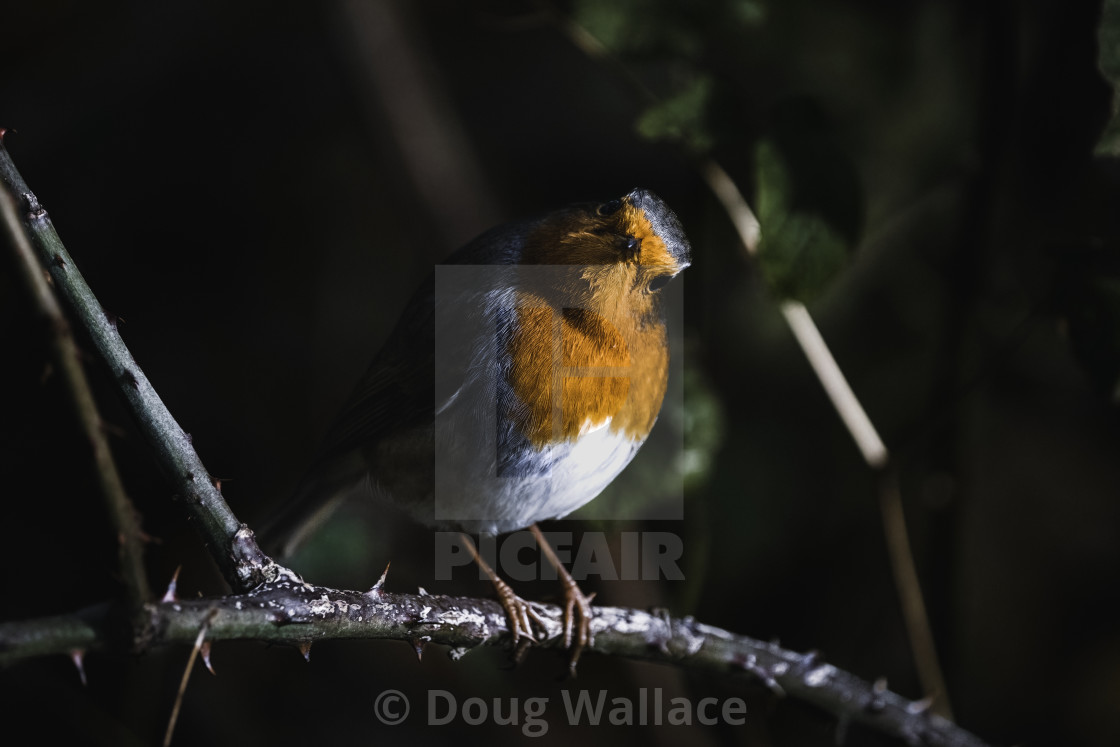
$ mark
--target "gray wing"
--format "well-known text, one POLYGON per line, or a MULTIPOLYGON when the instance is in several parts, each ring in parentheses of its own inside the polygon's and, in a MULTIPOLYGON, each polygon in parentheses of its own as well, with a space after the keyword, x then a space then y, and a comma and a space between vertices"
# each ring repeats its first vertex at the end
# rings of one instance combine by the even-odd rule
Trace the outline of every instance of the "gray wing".
MULTIPOLYGON (((396 433, 432 427, 437 404, 451 402, 464 387, 476 362, 475 337, 458 327, 486 322, 436 312, 438 308, 456 307, 445 295, 461 300, 466 296, 478 296, 479 288, 458 288, 453 274, 450 290, 441 282, 437 299, 437 277, 433 272, 413 296, 383 348, 379 351, 325 436, 312 465, 293 494, 270 515, 258 533, 266 550, 286 556, 349 495, 367 483, 369 465, 362 451, 396 433)), ((515 260, 517 249, 530 222, 496 228, 457 251, 446 265, 511 265, 515 260)), ((499 274, 489 273, 490 283, 500 283, 499 274)), ((486 272, 473 276, 485 280, 486 272)))

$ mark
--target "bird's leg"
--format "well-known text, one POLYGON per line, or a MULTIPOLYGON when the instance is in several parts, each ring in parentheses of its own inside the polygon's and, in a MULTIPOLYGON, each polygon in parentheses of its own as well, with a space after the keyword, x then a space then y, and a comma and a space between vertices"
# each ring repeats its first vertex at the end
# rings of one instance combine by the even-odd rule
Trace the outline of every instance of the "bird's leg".
MULTIPOLYGON (((499 600, 509 619, 512 639, 514 644, 518 644, 523 635, 528 642, 537 640, 533 630, 533 622, 542 631, 547 631, 547 626, 543 620, 527 601, 518 596, 506 582, 500 578, 478 552, 471 537, 465 533, 461 533, 462 538, 477 564, 489 578, 498 594, 499 600)), ((518 648, 518 659, 523 648, 518 648)))
POLYGON ((584 595, 573 578, 560 561, 535 522, 529 528, 550 564, 556 569, 564 589, 565 602, 564 613, 564 646, 570 649, 569 672, 574 676, 578 660, 584 647, 593 644, 594 640, 591 630, 591 602, 595 595, 584 595))

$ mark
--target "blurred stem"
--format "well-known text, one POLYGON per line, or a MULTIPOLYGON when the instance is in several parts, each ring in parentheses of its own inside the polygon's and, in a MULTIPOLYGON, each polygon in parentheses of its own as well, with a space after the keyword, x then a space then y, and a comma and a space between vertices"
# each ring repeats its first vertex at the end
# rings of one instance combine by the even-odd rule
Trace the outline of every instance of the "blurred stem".
POLYGON ((855 441, 866 463, 874 470, 879 470, 886 466, 889 456, 887 449, 836 361, 804 304, 795 300, 785 300, 780 305, 782 313, 802 350, 844 424, 855 441))
POLYGON ((118 545, 120 571, 130 610, 135 614, 152 598, 143 563, 143 537, 138 515, 125 490, 110 448, 103 423, 87 379, 80 363, 80 354, 71 329, 46 279, 20 221, 16 202, 6 189, 0 188, 0 208, 4 232, 16 255, 19 275, 27 288, 36 310, 48 323, 53 364, 59 373, 91 449, 100 491, 104 499, 118 545))
MULTIPOLYGON (((274 574, 276 566, 258 548, 251 531, 237 520, 193 448, 190 438, 173 418, 121 339, 115 324, 104 311, 59 238, 48 215, 26 184, 0 140, 0 181, 19 205, 18 217, 41 266, 47 270, 56 289, 89 335, 99 356, 108 369, 146 441, 154 450, 157 462, 183 502, 203 537, 213 558, 232 587, 243 590, 255 586, 274 574)), ((121 509, 117 515, 122 516, 131 509, 121 509)))
POLYGON ((170 747, 175 728, 192 670, 209 630, 210 621, 216 613, 216 608, 205 617, 200 626, 197 634, 183 674, 180 683, 166 730, 163 742, 163 747, 170 747))
POLYGON ((934 640, 909 540, 896 470, 890 470, 882 474, 880 484, 880 507, 891 565, 900 598, 902 611, 920 681, 925 692, 934 698, 933 710, 952 721, 953 715, 934 640))
POLYGON ((398 0, 334 0, 339 21, 338 33, 350 51, 350 60, 361 84, 358 97, 371 113, 370 120, 387 119, 394 142, 415 189, 448 246, 454 247, 497 222, 500 212, 485 175, 441 80, 434 74, 427 53, 409 21, 411 6, 398 0))
POLYGON ((758 220, 735 183, 723 168, 714 159, 706 159, 701 166, 701 174, 731 220, 749 257, 753 260, 756 256, 761 238, 761 228, 758 220))

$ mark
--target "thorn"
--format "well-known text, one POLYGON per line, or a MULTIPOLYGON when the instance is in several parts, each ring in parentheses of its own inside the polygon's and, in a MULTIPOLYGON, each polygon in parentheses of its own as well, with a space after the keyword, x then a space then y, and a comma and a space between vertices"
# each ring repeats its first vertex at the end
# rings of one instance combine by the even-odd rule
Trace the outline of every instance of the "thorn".
POLYGON ((877 694, 881 694, 887 691, 888 687, 888 681, 886 677, 882 676, 875 680, 872 686, 873 693, 877 694))
POLYGON ((411 638, 410 642, 417 656, 418 661, 422 661, 422 656, 426 643, 424 640, 417 638, 411 638))
POLYGON ((71 658, 79 673, 81 684, 86 687, 87 684, 87 680, 84 668, 84 650, 80 649, 75 649, 70 652, 71 658))
POLYGON ((375 597, 379 597, 382 592, 387 576, 389 569, 391 563, 387 563, 386 567, 378 580, 366 593, 367 596, 375 597))
POLYGON ((8 132, 16 133, 17 131, 13 128, 4 128, 0 127, 0 144, 3 144, 4 137, 6 136, 8 132))
POLYGON ((126 320, 121 316, 102 307, 102 311, 110 325, 115 329, 117 329, 119 324, 126 323, 126 320))
POLYGON ((200 648, 200 654, 205 665, 208 670, 212 675, 217 675, 212 666, 210 656, 211 652, 211 641, 204 641, 200 648))
POLYGON ((220 494, 221 488, 222 480, 219 478, 212 478, 213 485, 220 494))
POLYGON ((933 695, 928 695, 920 700, 909 703, 906 708, 907 712, 915 715, 928 713, 933 704, 935 699, 933 695))
POLYGON ((62 268, 66 268, 66 263, 60 254, 55 254, 53 258, 53 262, 57 267, 62 268))
POLYGON ((182 566, 180 565, 175 570, 169 583, 166 591, 161 600, 162 603, 169 603, 177 601, 176 591, 177 587, 177 580, 182 566))
POLYGON ((426 590, 424 587, 418 587, 418 595, 421 596, 430 596, 430 595, 426 590))
POLYGON ((312 642, 310 641, 302 641, 298 646, 300 652, 306 661, 309 663, 310 659, 310 653, 312 642))

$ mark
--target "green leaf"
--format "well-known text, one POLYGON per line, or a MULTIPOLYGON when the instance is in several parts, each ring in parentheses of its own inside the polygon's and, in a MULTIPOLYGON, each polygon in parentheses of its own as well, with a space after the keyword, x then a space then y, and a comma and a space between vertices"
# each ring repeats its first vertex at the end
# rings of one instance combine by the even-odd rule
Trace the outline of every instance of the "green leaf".
POLYGON ((705 125, 705 116, 711 96, 712 80, 705 75, 694 79, 673 96, 649 107, 637 119, 636 128, 640 136, 651 141, 670 141, 679 142, 695 152, 704 152, 712 146, 712 138, 705 125))
POLYGON ((762 232, 759 256, 762 271, 772 289, 782 297, 807 301, 822 292, 828 283, 847 265, 849 249, 847 241, 818 214, 793 208, 794 186, 789 168, 774 144, 763 140, 756 148, 757 192, 756 200, 762 232))

